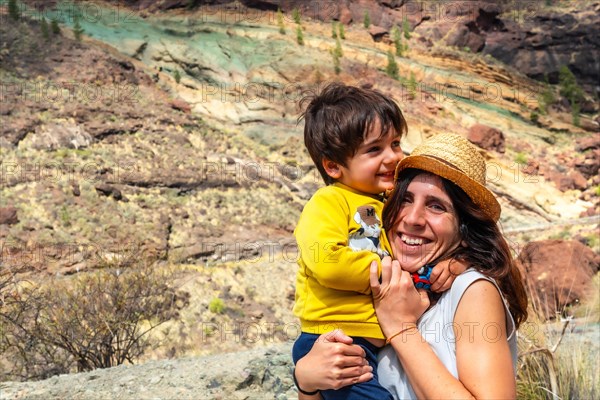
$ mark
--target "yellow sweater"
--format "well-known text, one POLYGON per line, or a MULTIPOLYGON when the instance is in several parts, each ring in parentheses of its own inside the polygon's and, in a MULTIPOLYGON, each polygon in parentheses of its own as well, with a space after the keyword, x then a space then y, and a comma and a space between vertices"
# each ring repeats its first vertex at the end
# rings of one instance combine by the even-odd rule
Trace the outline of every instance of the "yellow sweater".
POLYGON ((375 314, 371 294, 369 279, 370 263, 375 260, 380 264, 380 255, 391 254, 390 246, 381 224, 382 201, 336 182, 318 190, 307 203, 304 208, 294 233, 300 251, 299 268, 297 275, 294 314, 300 319, 302 332, 320 334, 340 327, 347 335, 384 339, 375 314))

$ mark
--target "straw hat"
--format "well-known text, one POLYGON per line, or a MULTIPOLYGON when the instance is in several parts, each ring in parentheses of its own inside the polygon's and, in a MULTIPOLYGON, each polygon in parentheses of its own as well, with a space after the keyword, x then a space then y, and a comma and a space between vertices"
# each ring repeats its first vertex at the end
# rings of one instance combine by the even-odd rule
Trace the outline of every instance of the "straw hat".
POLYGON ((398 164, 395 174, 396 181, 400 172, 407 168, 414 168, 430 172, 447 179, 463 189, 468 196, 494 221, 498 221, 501 212, 501 208, 493 193, 485 187, 486 179, 486 165, 485 160, 476 147, 466 139, 456 134, 444 133, 430 138, 415 148, 412 153, 398 164))

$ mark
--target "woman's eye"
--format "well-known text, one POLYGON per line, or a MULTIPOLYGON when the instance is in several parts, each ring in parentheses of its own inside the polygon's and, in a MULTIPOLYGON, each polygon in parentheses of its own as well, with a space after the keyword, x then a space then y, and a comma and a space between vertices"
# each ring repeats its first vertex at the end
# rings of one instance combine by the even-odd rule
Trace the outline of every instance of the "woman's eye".
POLYGON ((433 203, 428 206, 434 211, 437 212, 445 212, 446 210, 446 208, 442 205, 438 203, 433 203))

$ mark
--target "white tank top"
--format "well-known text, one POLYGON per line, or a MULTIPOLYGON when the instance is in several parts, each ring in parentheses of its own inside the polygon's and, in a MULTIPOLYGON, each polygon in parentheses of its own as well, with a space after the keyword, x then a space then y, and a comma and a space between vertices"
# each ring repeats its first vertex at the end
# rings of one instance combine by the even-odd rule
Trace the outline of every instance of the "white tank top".
MULTIPOLYGON (((485 279, 493 283, 500 292, 494 281, 474 269, 469 269, 457 277, 449 290, 443 293, 437 303, 428 310, 418 321, 418 329, 440 360, 454 377, 458 378, 456 355, 455 336, 453 326, 454 316, 459 302, 466 289, 476 280, 485 279)), ((378 372, 380 384, 393 394, 395 399, 417 399, 415 394, 392 346, 388 345, 381 349, 378 356, 378 372)), ((503 297, 506 313, 506 327, 513 364, 513 368, 516 372, 517 352, 517 337, 514 321, 509 311, 506 301, 503 297)), ((484 334, 489 334, 491 341, 499 332, 495 329, 484 330, 484 334)))

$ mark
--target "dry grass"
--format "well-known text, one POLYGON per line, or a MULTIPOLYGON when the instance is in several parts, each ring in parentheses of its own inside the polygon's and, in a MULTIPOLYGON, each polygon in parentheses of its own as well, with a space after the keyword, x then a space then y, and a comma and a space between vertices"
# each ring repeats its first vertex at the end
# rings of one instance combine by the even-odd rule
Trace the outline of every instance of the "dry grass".
MULTIPOLYGON (((530 320, 520 329, 519 352, 519 359, 517 373, 517 398, 528 400, 546 399, 551 400, 591 399, 600 398, 600 348, 599 299, 600 279, 597 275, 594 280, 594 295, 572 312, 577 318, 571 316, 553 323, 546 322, 539 318, 535 305, 530 311, 530 320)), ((533 298, 531 304, 540 306, 539 299, 533 298)))

